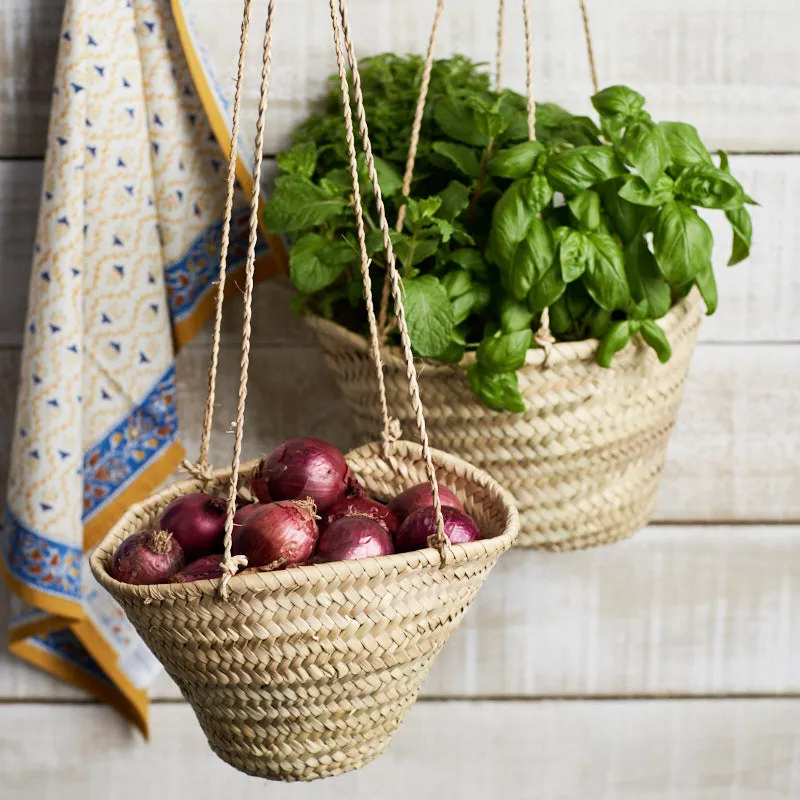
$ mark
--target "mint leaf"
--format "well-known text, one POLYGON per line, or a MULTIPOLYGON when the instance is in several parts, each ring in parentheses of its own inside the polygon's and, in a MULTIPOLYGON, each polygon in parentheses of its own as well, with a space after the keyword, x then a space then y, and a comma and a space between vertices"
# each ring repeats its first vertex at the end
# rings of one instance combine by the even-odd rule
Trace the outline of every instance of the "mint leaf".
POLYGON ((488 374, 475 364, 467 368, 467 377, 473 392, 484 405, 496 411, 508 411, 514 413, 522 413, 527 409, 519 392, 517 374, 513 372, 501 374, 488 374))
POLYGON ((439 280, 431 275, 426 275, 403 281, 405 311, 411 341, 416 354, 425 357, 436 357, 448 347, 452 338, 454 329, 453 309, 446 292, 439 280))
POLYGON ((317 147, 313 141, 301 141, 293 146, 288 150, 276 155, 276 162, 283 172, 310 179, 314 173, 317 161, 317 147))
POLYGON ((699 163, 705 163, 712 164, 711 156, 701 140, 695 128, 689 124, 678 122, 660 122, 659 127, 664 136, 672 163, 678 167, 687 167, 699 163))
POLYGON ((445 189, 438 195, 441 200, 441 204, 436 213, 438 217, 452 222, 468 207, 471 191, 470 187, 456 181, 451 181, 445 189))
POLYGON ((681 284, 689 282, 707 266, 711 264, 711 254, 713 246, 713 236, 707 224, 702 220, 694 209, 680 201, 673 201, 663 207, 656 218, 653 242, 654 254, 661 273, 670 284, 681 284))
POLYGON ((657 207, 674 199, 674 183, 670 177, 664 173, 651 188, 641 177, 632 176, 627 179, 619 191, 619 196, 636 205, 652 207, 657 207))
POLYGON ((483 340, 477 350, 477 362, 482 371, 495 374, 514 372, 523 366, 527 351, 530 347, 532 339, 532 332, 529 328, 525 330, 504 334, 498 333, 483 340))
POLYGON ((663 175, 669 163, 669 150, 662 131, 659 127, 650 122, 635 122, 628 126, 619 148, 628 163, 635 168, 646 184, 652 189, 663 175))
POLYGON ((301 292, 309 294, 319 291, 328 286, 338 279, 348 264, 353 260, 354 254, 351 248, 344 242, 333 242, 318 234, 308 233, 299 238, 292 247, 289 254, 290 276, 296 288, 301 292))
POLYGON ((565 151, 550 158, 547 167, 547 174, 553 189, 571 195, 614 177, 625 174, 625 169, 611 148, 604 146, 584 146, 565 151))
POLYGON ((277 179, 272 193, 265 206, 264 213, 264 224, 273 233, 283 232, 290 233, 320 225, 334 218, 346 208, 346 204, 343 200, 329 198, 324 191, 307 179, 292 175, 284 175, 277 179))
POLYGON ((433 142, 432 148, 434 152, 446 158, 455 165, 458 170, 470 178, 477 178, 480 173, 480 164, 477 152, 474 148, 464 145, 451 142, 441 141, 433 142))
POLYGON ((389 197, 394 195, 401 191, 403 183, 403 177, 397 168, 389 162, 375 155, 374 160, 379 184, 383 197, 389 197))
POLYGON ((437 102, 434 107, 434 117, 439 127, 446 136, 462 143, 482 147, 488 143, 488 137, 478 129, 473 110, 467 106, 463 100, 448 97, 437 102))
POLYGON ((624 251, 625 269, 632 298, 637 304, 644 302, 646 306, 647 316, 656 319, 663 317, 669 311, 671 303, 671 294, 669 286, 660 272, 655 259, 644 237, 639 236, 626 245, 624 251))
POLYGON ((749 257, 752 237, 752 222, 751 217, 747 209, 743 207, 738 209, 725 211, 725 214, 733 230, 733 237, 732 252, 727 266, 734 266, 749 257))
POLYGON ((559 258, 563 280, 569 283, 581 277, 588 268, 595 255, 595 249, 591 240, 581 231, 569 230, 562 239, 559 248, 559 258))
POLYGON ((612 236, 602 231, 594 231, 587 234, 594 249, 594 257, 588 262, 584 280, 586 289, 598 305, 607 310, 623 309, 627 306, 630 296, 630 292, 625 271, 623 253, 612 236))
POLYGON ((471 248, 463 248, 453 251, 448 255, 447 260, 456 264, 467 270, 475 276, 485 277, 488 271, 487 265, 479 251, 471 248))
POLYGON ((488 168, 489 175, 516 180, 526 177, 532 173, 538 157, 545 149, 539 141, 527 141, 512 147, 502 150, 489 161, 488 168))
POLYGON ((585 228, 590 230, 598 227, 601 222, 601 208, 600 197, 595 191, 589 190, 584 190, 576 195, 568 201, 568 205, 576 220, 585 228))
POLYGON ((624 117, 635 117, 645 104, 645 97, 624 85, 616 85, 605 88, 591 98, 592 105, 601 116, 613 116, 620 115, 624 117))

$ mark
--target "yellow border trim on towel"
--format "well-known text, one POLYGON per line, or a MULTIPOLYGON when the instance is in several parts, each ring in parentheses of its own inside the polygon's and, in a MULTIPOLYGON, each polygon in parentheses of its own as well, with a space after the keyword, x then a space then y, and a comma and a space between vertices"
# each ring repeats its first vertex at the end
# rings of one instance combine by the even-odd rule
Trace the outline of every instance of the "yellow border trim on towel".
MULTIPOLYGON (((195 50, 184 12, 181 0, 171 0, 171 9, 188 67, 198 94, 215 137, 225 156, 229 160, 231 142, 231 135, 226 121, 221 113, 199 58, 195 50)), ((259 228, 266 239, 274 256, 271 266, 275 271, 264 276, 287 274, 288 256, 282 239, 266 230, 263 221, 263 200, 259 196, 259 228)), ((236 178, 249 197, 253 190, 253 178, 243 159, 239 155, 236 165, 236 178)))
POLYGON ((72 620, 54 615, 14 627, 9 630, 9 644, 22 641, 29 638, 50 633, 70 626, 72 620))
POLYGON ((79 620, 85 617, 81 603, 48 594, 23 583, 10 572, 3 557, 0 555, 0 572, 9 588, 20 598, 27 603, 49 613, 72 620, 79 620))

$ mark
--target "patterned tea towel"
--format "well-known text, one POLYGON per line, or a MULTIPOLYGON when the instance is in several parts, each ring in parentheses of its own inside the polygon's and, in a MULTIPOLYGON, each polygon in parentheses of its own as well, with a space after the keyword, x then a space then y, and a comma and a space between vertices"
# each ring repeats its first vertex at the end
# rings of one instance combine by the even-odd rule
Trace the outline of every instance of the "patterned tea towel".
MULTIPOLYGON (((174 352, 197 332, 212 309, 225 190, 226 155, 230 142, 228 106, 193 39, 179 0, 149 0, 68 0, 60 42, 33 265, 1 548, 0 569, 12 593, 10 651, 113 705, 147 732, 147 686, 159 668, 118 607, 90 576, 86 555, 130 504, 141 500, 176 468, 184 454, 178 440, 174 352)), ((246 246, 247 198, 239 193, 235 207, 229 270, 242 270, 246 246)), ((260 243, 257 278, 286 270, 282 240, 267 235, 260 243)), ((245 192, 252 186, 248 164, 240 162, 236 173, 245 192)))

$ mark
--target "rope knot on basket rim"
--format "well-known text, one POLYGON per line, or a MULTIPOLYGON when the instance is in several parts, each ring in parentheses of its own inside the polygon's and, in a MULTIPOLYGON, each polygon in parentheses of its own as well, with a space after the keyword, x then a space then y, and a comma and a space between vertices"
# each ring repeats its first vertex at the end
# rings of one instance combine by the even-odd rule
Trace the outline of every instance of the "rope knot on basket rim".
POLYGON ((207 462, 193 461, 189 459, 184 459, 181 463, 181 469, 185 471, 195 478, 201 480, 205 483, 210 483, 214 476, 212 467, 207 462))
POLYGON ((227 600, 229 596, 229 590, 228 585, 232 577, 236 575, 240 567, 247 567, 248 563, 247 557, 243 555, 232 555, 223 559, 219 566, 223 572, 219 589, 220 595, 223 600, 227 600))

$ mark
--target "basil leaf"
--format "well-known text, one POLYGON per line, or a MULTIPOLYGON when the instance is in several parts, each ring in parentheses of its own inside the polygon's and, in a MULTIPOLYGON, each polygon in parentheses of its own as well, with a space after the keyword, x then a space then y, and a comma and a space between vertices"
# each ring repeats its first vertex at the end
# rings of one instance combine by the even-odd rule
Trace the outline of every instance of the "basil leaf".
POLYGON ((317 147, 313 141, 302 141, 276 156, 276 162, 283 172, 309 179, 313 176, 317 161, 317 147))
POLYGON ((553 264, 555 256, 555 249, 551 231, 546 222, 534 217, 531 221, 527 234, 516 250, 514 258, 510 267, 501 266, 501 279, 504 287, 516 300, 524 300, 529 293, 533 285, 553 264))
POLYGON ((506 297, 501 301, 500 314, 500 318, 501 330, 505 333, 511 333, 524 330, 530 328, 534 314, 529 309, 526 304, 518 302, 510 298, 506 297))
MULTIPOLYGON (((720 160, 720 169, 726 173, 730 174, 729 160, 726 152, 719 149, 718 153, 720 160)), ((743 194, 744 199, 744 203, 752 205, 758 205, 760 204, 747 194, 743 194)))
POLYGON ((584 227, 590 230, 598 227, 601 222, 601 210, 600 197, 595 191, 589 190, 584 190, 576 195, 568 201, 568 205, 572 213, 578 222, 584 227))
POLYGON ((608 311, 625 308, 630 298, 630 291, 625 272, 623 253, 611 235, 602 231, 593 231, 587 235, 594 249, 594 257, 588 262, 584 280, 585 287, 597 304, 608 311))
POLYGON ((614 229, 624 241, 629 241, 638 235, 642 219, 642 211, 620 195, 620 188, 623 184, 623 179, 618 178, 599 185, 598 190, 602 198, 605 210, 609 217, 614 229))
POLYGON ((531 311, 538 313, 544 309, 552 306, 565 292, 567 285, 563 280, 559 263, 555 260, 539 277, 528 295, 528 305, 531 311))
POLYGON ((712 265, 710 263, 698 273, 695 278, 695 282, 699 289, 705 303, 708 317, 716 311, 718 300, 717 287, 712 265))
POLYGON ((622 153, 628 163, 635 168, 644 181, 650 188, 654 188, 659 179, 664 173, 669 163, 669 153, 667 143, 660 128, 652 123, 648 122, 635 122, 628 127, 619 147, 622 153))
POLYGON ((453 222, 468 207, 471 191, 470 187, 456 181, 451 181, 445 189, 438 195, 441 200, 441 204, 436 213, 437 217, 453 222))
POLYGON ((448 273, 441 279, 441 283, 445 290, 448 296, 451 300, 464 294, 472 288, 472 280, 469 272, 463 269, 456 269, 448 273))
POLYGON ((479 251, 469 248, 463 248, 453 251, 448 255, 447 260, 456 264, 467 270, 474 275, 484 277, 488 272, 487 266, 479 251))
POLYGON ((632 176, 626 180, 619 192, 619 196, 636 205, 652 207, 658 207, 674 199, 674 183, 670 177, 664 173, 651 188, 641 177, 632 176))
POLYGON ((448 97, 436 102, 434 106, 434 117, 439 127, 448 138, 467 144, 475 146, 485 146, 488 142, 488 136, 477 128, 474 111, 462 100, 448 97))
POLYGON ((625 246, 624 255, 626 274, 632 297, 636 303, 645 303, 648 316, 654 319, 660 318, 668 313, 671 303, 671 294, 669 286, 660 272, 655 259, 644 237, 640 236, 631 241, 625 246))
POLYGON ((625 347, 628 343, 632 335, 631 322, 627 320, 623 320, 612 324, 606 333, 600 341, 597 352, 596 360, 599 365, 608 368, 610 367, 614 355, 625 347))
POLYGON ((608 331, 612 323, 612 317, 611 312, 601 308, 596 308, 591 317, 589 329, 589 338, 602 339, 608 331))
POLYGON ((591 187, 608 179, 625 174, 625 169, 611 148, 604 146, 584 146, 565 151, 550 158, 547 167, 547 173, 550 183, 554 189, 570 195, 591 187))
POLYGON ((691 125, 679 122, 660 122, 659 127, 664 136, 672 163, 678 167, 687 167, 699 163, 712 164, 711 156, 701 140, 695 128, 691 125))
POLYGON ((731 225, 733 232, 733 237, 732 252, 727 266, 733 266, 748 258, 750 251, 752 235, 752 222, 751 217, 747 209, 743 207, 738 209, 725 211, 725 215, 731 225))
POLYGON ((544 175, 539 174, 535 174, 525 181, 523 187, 524 194, 534 213, 538 213, 545 209, 553 198, 553 192, 552 188, 544 175))
POLYGON ((412 345, 417 354, 424 357, 436 357, 446 349, 451 341, 454 329, 453 310, 444 287, 436 278, 429 274, 411 279, 404 279, 403 283, 406 318, 412 345))
POLYGON ((293 245, 289 254, 290 276, 296 288, 301 292, 309 294, 319 291, 328 286, 338 279, 346 267, 353 259, 354 254, 351 248, 344 242, 333 242, 318 234, 308 233, 299 238, 293 245))
POLYGON ((465 145, 444 141, 438 141, 433 143, 432 150, 436 153, 446 158, 454 164, 457 169, 466 175, 471 178, 477 178, 480 173, 480 164, 476 150, 473 148, 465 145))
POLYGON ((593 106, 601 116, 610 116, 621 115, 625 117, 634 117, 644 107, 645 97, 624 85, 616 85, 605 88, 593 96, 591 100, 593 106))
POLYGON ((532 332, 529 328, 521 331, 505 334, 497 334, 482 341, 477 350, 476 358, 481 370, 491 374, 514 372, 523 366, 527 352, 530 347, 532 339, 532 332))
POLYGON ((559 257, 562 279, 569 284, 582 276, 595 256, 595 250, 591 240, 581 231, 569 230, 562 239, 559 248, 559 257))
POLYGON ((675 181, 675 191, 693 205, 709 208, 732 210, 742 207, 744 200, 744 193, 740 184, 728 173, 709 164, 698 164, 684 169, 675 181))
POLYGON ((666 363, 671 357, 672 352, 671 347, 664 331, 657 323, 651 320, 645 320, 641 322, 639 331, 647 344, 655 350, 660 363, 666 363))
POLYGON ((489 161, 488 168, 489 174, 497 177, 508 178, 514 180, 524 178, 532 173, 538 157, 545 149, 539 141, 527 141, 500 151, 489 161))
POLYGON ((346 205, 345 200, 328 198, 324 191, 307 179, 293 175, 284 175, 277 179, 272 193, 265 206, 264 213, 264 223, 269 230, 274 233, 280 232, 291 233, 320 225, 330 220, 342 212, 346 205))
POLYGON ((492 216, 492 222, 486 256, 500 267, 511 268, 517 248, 526 235, 534 217, 534 212, 527 199, 525 190, 527 181, 517 181, 508 188, 495 205, 492 216))
POLYGON ((702 220, 694 209, 680 201, 674 201, 665 205, 660 211, 655 222, 653 242, 654 254, 661 273, 670 284, 682 284, 690 281, 711 262, 711 256, 713 245, 713 236, 707 224, 702 220))
POLYGON ((467 376, 471 387, 475 395, 488 407, 496 411, 508 411, 514 413, 522 413, 527 409, 519 392, 517 374, 513 372, 492 375, 486 373, 476 364, 470 366, 467 370, 467 376))
POLYGON ((463 358, 466 349, 464 345, 456 341, 451 341, 445 350, 437 356, 437 360, 449 363, 459 363, 463 358))

